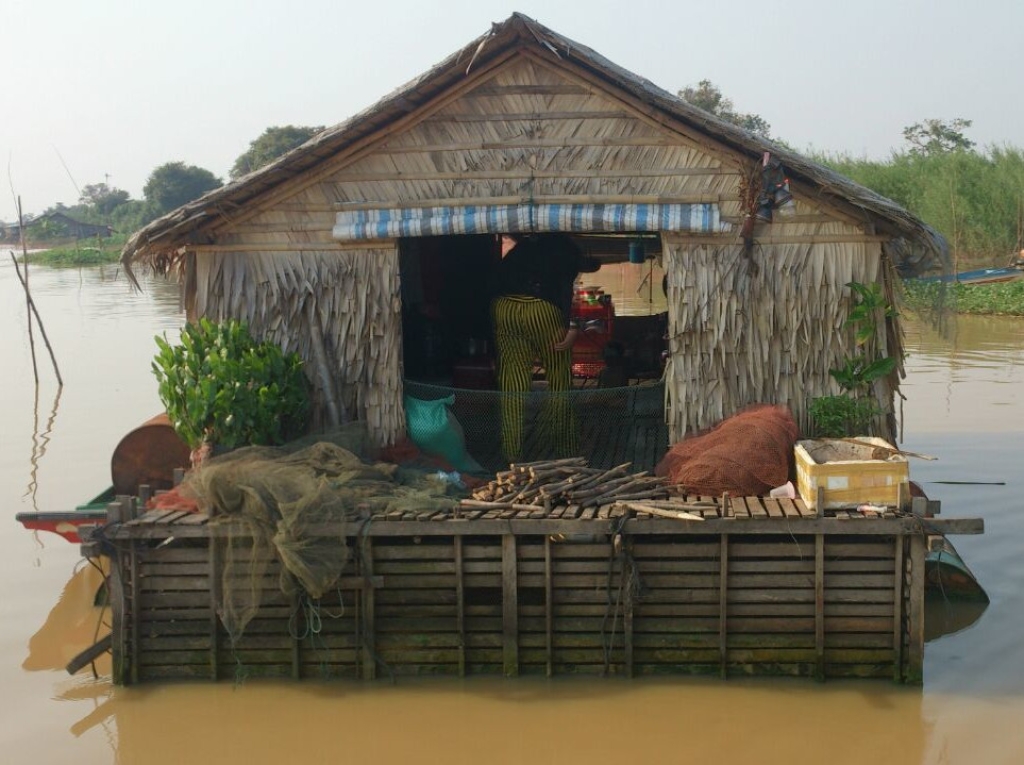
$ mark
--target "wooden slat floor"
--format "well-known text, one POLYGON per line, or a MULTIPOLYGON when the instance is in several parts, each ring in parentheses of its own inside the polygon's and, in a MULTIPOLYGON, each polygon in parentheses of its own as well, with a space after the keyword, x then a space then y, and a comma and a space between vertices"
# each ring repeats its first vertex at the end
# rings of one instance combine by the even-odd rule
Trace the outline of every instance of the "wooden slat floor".
MULTIPOLYGON (((555 505, 549 512, 539 505, 533 509, 471 509, 459 508, 451 510, 397 511, 389 512, 374 519, 378 522, 415 521, 432 522, 455 520, 528 520, 533 519, 600 520, 619 518, 628 513, 638 520, 653 520, 655 516, 617 504, 582 509, 573 505, 555 505)), ((815 511, 807 507, 802 499, 755 497, 730 498, 724 508, 721 498, 694 495, 674 498, 685 512, 707 519, 733 518, 738 520, 749 519, 778 520, 780 524, 797 519, 813 519, 817 517, 815 511)), ((151 510, 124 525, 128 527, 167 525, 193 526, 206 524, 210 519, 206 514, 169 510, 151 510)), ((852 520, 878 518, 874 513, 850 509, 839 511, 827 510, 825 516, 852 520)), ((896 517, 895 512, 889 511, 884 517, 896 517)))

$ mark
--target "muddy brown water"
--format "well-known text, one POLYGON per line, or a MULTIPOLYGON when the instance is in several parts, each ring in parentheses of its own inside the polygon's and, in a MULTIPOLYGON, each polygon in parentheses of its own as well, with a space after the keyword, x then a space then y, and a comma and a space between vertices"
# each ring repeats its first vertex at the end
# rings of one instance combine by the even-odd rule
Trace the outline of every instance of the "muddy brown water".
POLYGON ((954 538, 959 551, 986 587, 993 602, 977 620, 939 613, 952 632, 927 643, 924 687, 907 689, 885 681, 816 683, 790 679, 536 680, 403 681, 365 685, 335 682, 160 685, 121 689, 86 670, 72 678, 62 668, 96 634, 98 613, 91 605, 97 579, 73 546, 52 534, 31 534, 12 520, 19 510, 72 508, 108 484, 110 455, 119 438, 160 410, 150 366, 156 333, 174 337, 182 320, 175 285, 156 281, 134 295, 115 267, 65 270, 32 269, 30 283, 66 381, 60 396, 37 331, 41 385, 35 394, 23 299, 9 260, 0 263, 0 492, 7 521, 0 525, 0 699, 0 761, 7 763, 238 763, 289 762, 594 763, 613 762, 904 763, 1024 763, 1024 319, 962 318, 954 341, 942 340, 916 324, 910 326, 903 447, 940 457, 936 462, 913 461, 912 476, 943 503, 943 516, 983 516, 986 535, 954 538))

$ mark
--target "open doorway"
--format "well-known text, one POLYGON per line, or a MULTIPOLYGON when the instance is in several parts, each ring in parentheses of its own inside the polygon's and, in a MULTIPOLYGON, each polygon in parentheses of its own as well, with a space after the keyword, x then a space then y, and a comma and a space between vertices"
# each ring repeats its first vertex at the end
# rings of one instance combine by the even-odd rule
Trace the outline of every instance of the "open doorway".
MULTIPOLYGON (((494 272, 502 257, 516 243, 512 237, 492 234, 403 238, 400 242, 405 378, 454 388, 495 389, 493 329, 490 310, 494 272)), ((664 353, 667 310, 660 263, 661 243, 659 234, 581 234, 572 237, 583 253, 600 261, 599 271, 579 275, 571 312, 583 330, 573 350, 573 375, 576 386, 597 385, 609 363, 621 366, 621 374, 610 376, 606 388, 660 377, 664 353)))
POLYGON ((501 257, 501 236, 487 234, 408 238, 400 240, 400 257, 405 377, 422 382, 455 387, 486 388, 494 387, 492 370, 493 356, 490 308, 492 274, 501 257))
MULTIPOLYGON (((660 272, 661 236, 628 234, 573 235, 582 253, 599 260, 601 268, 578 277, 570 314, 583 331, 572 350, 572 391, 552 393, 538 359, 530 392, 499 392, 491 307, 499 264, 516 242, 511 237, 491 234, 409 237, 400 240, 405 391, 407 416, 418 423, 422 412, 437 412, 436 437, 454 446, 448 462, 463 472, 472 472, 475 464, 494 471, 509 463, 509 422, 522 425, 519 459, 533 460, 564 456, 567 450, 587 458, 593 467, 610 467, 631 461, 638 469, 652 469, 667 447, 662 388, 659 383, 664 335, 664 298, 660 272), (624 306, 621 317, 615 313, 618 301, 624 306)), ((427 434, 414 434, 410 424, 410 435, 424 451, 431 454, 427 434)))

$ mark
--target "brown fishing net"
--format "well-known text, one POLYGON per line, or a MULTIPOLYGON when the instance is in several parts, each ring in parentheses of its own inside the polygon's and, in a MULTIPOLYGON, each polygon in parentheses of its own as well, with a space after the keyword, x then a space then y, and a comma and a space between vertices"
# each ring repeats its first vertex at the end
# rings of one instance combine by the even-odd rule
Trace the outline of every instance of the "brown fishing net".
POLYGON ((403 468, 397 464, 367 461, 365 430, 361 423, 281 447, 245 447, 211 459, 189 474, 181 492, 195 500, 201 510, 213 514, 213 522, 228 529, 218 549, 223 562, 217 611, 230 637, 236 642, 259 609, 262 595, 269 585, 266 578, 271 561, 280 561, 279 588, 289 596, 303 595, 316 600, 333 590, 351 556, 345 537, 325 534, 325 524, 373 518, 394 510, 438 510, 452 508, 458 497, 447 495, 453 486, 434 472, 403 468))
POLYGON ((710 430, 686 439, 672 446, 655 470, 657 475, 668 477, 671 482, 680 485, 690 494, 717 496, 728 493, 733 496, 755 496, 767 494, 772 488, 785 484, 792 472, 794 447, 800 433, 789 409, 782 406, 755 405, 723 421, 710 430))

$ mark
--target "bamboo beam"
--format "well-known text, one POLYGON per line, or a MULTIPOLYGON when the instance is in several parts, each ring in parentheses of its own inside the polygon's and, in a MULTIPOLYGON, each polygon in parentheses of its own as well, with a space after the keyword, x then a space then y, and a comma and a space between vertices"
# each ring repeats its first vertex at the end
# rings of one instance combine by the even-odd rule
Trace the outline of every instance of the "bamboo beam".
MULTIPOLYGON (((361 533, 372 537, 470 535, 500 535, 504 534, 533 535, 568 533, 609 534, 622 521, 619 517, 586 519, 532 518, 519 516, 505 519, 462 519, 455 523, 444 522, 425 524, 419 521, 382 521, 375 523, 366 532, 361 522, 317 524, 308 529, 310 535, 359 537, 361 533)), ((906 517, 888 518, 864 518, 856 521, 856 535, 884 537, 899 533, 914 534, 984 534, 984 520, 980 518, 923 519, 906 517)), ((752 518, 742 521, 744 535, 812 534, 847 535, 852 534, 850 521, 831 517, 820 518, 805 517, 799 518, 752 518)), ((703 523, 685 524, 675 520, 653 518, 641 521, 634 519, 625 520, 623 531, 635 535, 677 534, 686 536, 736 533, 736 519, 706 518, 703 523)), ((205 538, 212 535, 224 538, 232 534, 232 525, 177 525, 153 524, 115 527, 109 530, 109 537, 116 540, 161 540, 173 535, 178 538, 205 538)), ((531 511, 543 510, 539 507, 529 506, 531 511)))
MULTIPOLYGON (((491 141, 480 140, 446 143, 382 145, 380 151, 387 154, 432 153, 446 152, 541 149, 548 148, 563 148, 567 145, 565 139, 536 139, 522 140, 511 138, 491 141)), ((636 147, 669 148, 678 146, 678 142, 671 140, 670 136, 656 136, 624 137, 573 137, 572 142, 573 147, 590 148, 619 148, 636 147)))
POLYGON ((428 124, 440 122, 445 123, 510 122, 580 121, 589 119, 600 120, 610 120, 628 118, 634 116, 623 110, 589 111, 588 110, 558 112, 557 111, 537 112, 469 114, 449 113, 428 117, 421 121, 428 124))
POLYGON ((382 182, 387 181, 435 181, 440 180, 485 181, 518 180, 522 181, 573 178, 621 179, 626 178, 662 178, 735 175, 734 171, 719 167, 699 168, 688 167, 683 168, 610 170, 587 168, 567 168, 555 170, 536 170, 532 171, 514 170, 508 171, 496 168, 494 170, 449 172, 427 171, 406 172, 400 171, 381 173, 366 172, 349 175, 337 179, 336 183, 382 182))
POLYGON ((523 195, 514 195, 462 198, 455 200, 448 198, 417 199, 398 203, 387 201, 338 202, 333 208, 337 211, 353 211, 382 209, 406 209, 447 205, 456 202, 459 206, 478 205, 504 205, 585 204, 694 204, 736 202, 738 198, 715 193, 664 196, 642 195, 539 195, 535 196, 523 195))
POLYGON ((490 85, 483 85, 474 89, 468 94, 468 98, 489 98, 493 97, 502 98, 509 95, 579 95, 584 96, 592 94, 589 89, 575 85, 532 85, 526 84, 498 85, 492 84, 490 85))
POLYGON ((304 253, 308 252, 332 254, 343 251, 384 249, 384 245, 392 244, 394 240, 361 240, 349 243, 332 240, 331 242, 313 243, 263 243, 250 241, 233 244, 205 245, 195 247, 190 251, 201 254, 241 252, 250 253, 274 252, 291 253, 304 253))

